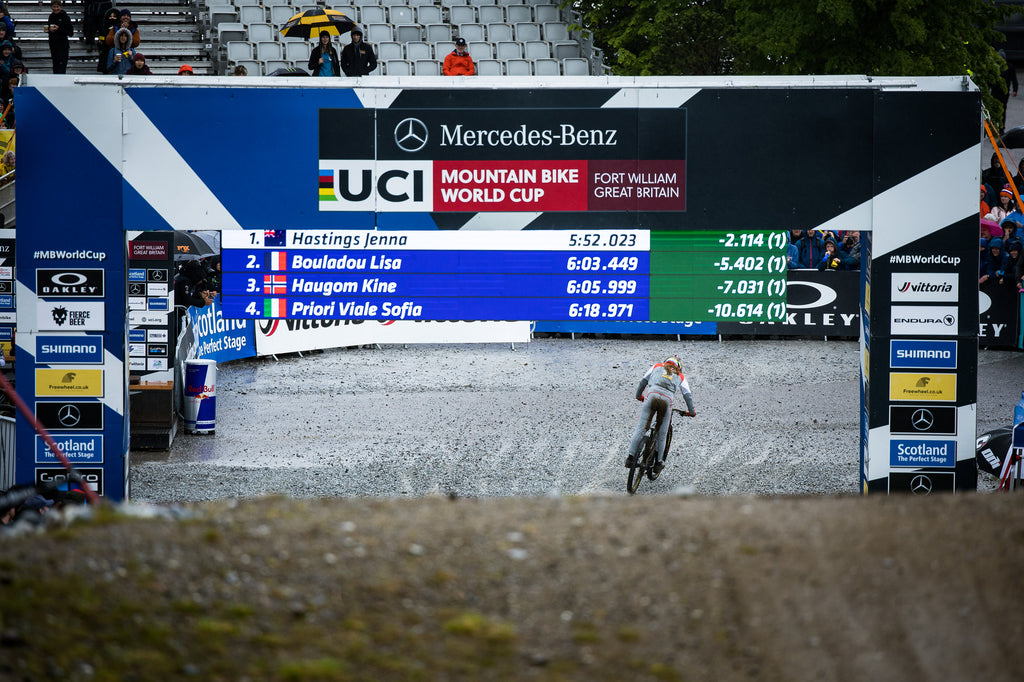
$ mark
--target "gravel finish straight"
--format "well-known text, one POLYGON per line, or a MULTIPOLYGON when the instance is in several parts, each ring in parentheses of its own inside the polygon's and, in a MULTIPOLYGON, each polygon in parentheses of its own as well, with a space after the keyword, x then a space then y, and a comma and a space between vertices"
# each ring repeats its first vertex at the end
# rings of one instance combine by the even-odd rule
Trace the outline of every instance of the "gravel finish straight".
MULTIPOLYGON (((644 481, 638 494, 760 495, 851 494, 859 491, 859 375, 857 342, 826 340, 671 340, 578 338, 538 338, 528 344, 447 345, 362 347, 220 364, 217 377, 217 427, 215 435, 177 435, 170 452, 131 452, 130 497, 136 501, 183 502, 277 494, 300 497, 456 495, 462 497, 625 494, 624 457, 641 406, 633 397, 639 379, 652 363, 677 352, 692 389, 698 414, 693 420, 677 417, 668 467, 657 482, 644 481)), ((982 350, 979 359, 979 431, 1008 424, 1024 381, 1024 353, 982 350)))

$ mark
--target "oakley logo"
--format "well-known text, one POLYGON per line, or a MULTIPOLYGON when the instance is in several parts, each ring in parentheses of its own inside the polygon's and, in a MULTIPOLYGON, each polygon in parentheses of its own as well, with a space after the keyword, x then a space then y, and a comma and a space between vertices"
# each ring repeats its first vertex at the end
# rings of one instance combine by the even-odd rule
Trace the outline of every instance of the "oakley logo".
POLYGON ((394 137, 396 145, 405 152, 412 153, 419 151, 425 146, 428 140, 428 130, 426 125, 418 119, 414 118, 407 118, 398 123, 394 132, 394 137))

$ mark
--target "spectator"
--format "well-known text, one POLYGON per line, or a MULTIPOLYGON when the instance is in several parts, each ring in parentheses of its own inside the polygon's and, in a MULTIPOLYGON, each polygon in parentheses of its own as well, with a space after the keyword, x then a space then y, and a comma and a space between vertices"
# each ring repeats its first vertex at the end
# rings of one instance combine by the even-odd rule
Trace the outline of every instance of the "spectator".
POLYGON ((312 49, 307 66, 313 77, 340 77, 342 73, 338 54, 331 42, 330 35, 327 31, 320 31, 318 45, 312 49))
POLYGON ((989 281, 996 281, 1004 275, 1005 268, 1005 264, 1007 257, 1002 249, 1003 243, 1000 238, 996 237, 989 240, 988 244, 989 250, 989 256, 985 271, 979 279, 979 284, 984 284, 989 281))
POLYGON ((9 10, 5 2, 4 4, 0 4, 0 25, 2 25, 6 28, 8 39, 12 39, 16 34, 16 30, 14 21, 10 14, 9 10))
POLYGON ((186 307, 194 307, 201 308, 212 303, 214 299, 214 293, 210 290, 207 278, 207 269, 197 260, 184 262, 174 280, 174 302, 176 308, 180 308, 179 313, 183 314, 186 307))
POLYGON ((362 40, 363 34, 360 29, 355 28, 350 32, 351 43, 343 47, 340 57, 342 71, 349 77, 356 77, 370 74, 377 66, 377 59, 372 46, 362 40))
POLYGON ((797 269, 802 267, 799 261, 799 250, 796 243, 795 243, 790 239, 787 246, 787 268, 792 269, 797 269))
POLYGON ((475 66, 473 60, 466 50, 467 43, 464 38, 458 37, 455 42, 455 49, 445 57, 443 64, 443 75, 450 76, 475 75, 475 66))
POLYGON ((843 239, 840 249, 840 257, 846 270, 859 270, 861 261, 861 248, 859 235, 859 231, 848 231, 843 239))
POLYGON ((106 38, 106 44, 109 46, 115 46, 115 41, 116 31, 122 28, 129 30, 131 35, 131 48, 137 48, 141 41, 141 37, 137 23, 133 21, 129 10, 122 8, 119 12, 117 24, 109 29, 106 38))
POLYGON ((1003 187, 1008 181, 999 160, 999 155, 994 152, 991 157, 989 168, 984 170, 982 174, 982 182, 987 185, 991 192, 991 197, 987 197, 987 201, 990 205, 994 205, 998 200, 997 192, 999 188, 1003 187))
POLYGON ((132 67, 135 51, 131 45, 132 35, 128 28, 123 27, 118 29, 115 35, 115 46, 109 53, 106 73, 111 74, 124 75, 132 67))
POLYGON ((125 73, 128 75, 153 75, 145 60, 145 56, 141 52, 136 50, 132 59, 132 67, 125 73))
POLYGON ((802 239, 798 242, 799 258, 804 267, 811 268, 816 267, 825 255, 825 246, 824 241, 817 230, 806 230, 802 239))
POLYGON ((103 28, 105 13, 112 8, 112 2, 109 0, 84 0, 83 16, 82 23, 82 38, 91 48, 95 43, 95 37, 105 35, 103 28))
POLYGON ((233 71, 231 75, 234 76, 248 76, 248 71, 245 65, 239 64, 235 66, 233 71))
POLYGON ((0 159, 0 176, 5 175, 15 170, 15 166, 16 160, 14 151, 10 150, 4 153, 2 159, 0 159))
MULTIPOLYGON (((1024 255, 1019 255, 1017 259, 1014 271, 1014 280, 1016 287, 1018 293, 1024 294, 1024 255)), ((1018 244, 1018 250, 1024 253, 1024 246, 1018 244)))
POLYGON ((1011 239, 1005 242, 1006 257, 1003 274, 998 278, 998 283, 1015 291, 1019 291, 1019 278, 1018 271, 1020 270, 1022 261, 1021 256, 1021 242, 1015 239, 1011 239))
POLYGON ((982 282, 981 278, 986 272, 989 260, 989 251, 988 247, 989 239, 985 237, 981 237, 980 240, 979 271, 979 283, 982 282))
POLYGON ((178 70, 177 75, 182 76, 195 76, 194 72, 191 66, 187 64, 183 64, 178 70))
POLYGON ((842 259, 841 259, 838 245, 835 239, 830 236, 824 241, 825 252, 822 258, 817 265, 817 269, 821 271, 836 271, 845 269, 842 259))
POLYGON ((987 187, 982 183, 980 191, 981 195, 980 202, 980 215, 984 216, 988 214, 990 210, 990 205, 986 202, 986 198, 988 191, 987 187))
POLYGON ((5 82, 13 73, 13 69, 15 58, 13 54, 13 45, 10 40, 5 40, 0 43, 0 77, 5 82))
POLYGON ((990 212, 986 214, 985 218, 1000 224, 1004 218, 1016 208, 1012 191, 1007 183, 1003 187, 1000 191, 998 203, 991 208, 990 212))
POLYGON ((52 61, 52 74, 62 74, 66 73, 70 47, 69 41, 73 34, 73 27, 69 15, 62 9, 61 0, 52 0, 51 5, 52 11, 47 20, 47 24, 43 29, 48 35, 48 40, 52 61))
POLYGON ((1016 222, 1013 218, 1009 217, 1003 221, 1000 226, 1002 231, 1000 235, 1002 239, 1005 246, 1009 240, 1015 238, 1016 234, 1021 227, 1020 223, 1016 222))
POLYGON ((97 63, 97 71, 101 73, 106 73, 107 60, 113 47, 113 43, 107 44, 105 38, 107 32, 114 31, 119 27, 119 11, 115 8, 110 8, 106 13, 96 41, 96 47, 99 53, 99 57, 97 63))
POLYGON ((0 22, 0 44, 4 41, 11 41, 13 48, 13 55, 15 59, 22 60, 22 51, 19 45, 15 42, 12 34, 8 29, 6 24, 0 22))

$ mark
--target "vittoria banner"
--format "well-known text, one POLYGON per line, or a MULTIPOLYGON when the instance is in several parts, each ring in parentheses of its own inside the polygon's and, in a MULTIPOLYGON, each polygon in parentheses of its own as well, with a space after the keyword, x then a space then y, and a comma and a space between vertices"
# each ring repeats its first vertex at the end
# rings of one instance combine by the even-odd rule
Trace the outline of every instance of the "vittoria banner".
POLYGON ((387 109, 370 116, 363 110, 320 109, 319 211, 495 212, 540 211, 686 211, 686 109, 506 109, 486 112, 461 109, 424 110, 387 109))

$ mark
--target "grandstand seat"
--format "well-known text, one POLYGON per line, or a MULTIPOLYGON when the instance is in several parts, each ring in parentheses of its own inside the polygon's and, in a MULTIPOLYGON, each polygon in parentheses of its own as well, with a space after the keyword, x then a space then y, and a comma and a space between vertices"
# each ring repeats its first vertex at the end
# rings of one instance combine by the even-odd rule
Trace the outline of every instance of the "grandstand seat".
POLYGON ((454 42, 449 40, 447 41, 437 41, 433 43, 433 47, 435 59, 440 62, 444 61, 445 57, 455 49, 454 42))
POLYGON ((391 24, 374 23, 365 25, 365 40, 370 43, 377 44, 394 40, 393 30, 391 24))
POLYGON ((491 5, 495 4, 495 0, 469 0, 468 4, 475 6, 487 5, 491 5))
POLYGON ((538 23, 555 22, 563 21, 562 20, 559 8, 555 5, 545 5, 539 4, 533 7, 534 17, 534 21, 538 23))
POLYGON ((226 47, 226 57, 228 61, 249 60, 254 59, 253 50, 253 45, 247 41, 240 41, 236 40, 227 42, 226 47))
POLYGON ((531 61, 523 59, 512 59, 505 62, 505 73, 509 76, 528 76, 532 75, 531 61))
POLYGON ((403 3, 415 8, 419 7, 428 6, 436 6, 435 0, 408 0, 408 2, 403 3))
POLYGON ((350 19, 357 22, 359 21, 359 12, 356 6, 349 4, 333 4, 328 1, 327 7, 336 11, 338 11, 344 14, 350 19))
POLYGON ((453 25, 476 23, 477 21, 476 9, 468 6, 455 6, 449 9, 449 22, 453 25))
POLYGON ((272 41, 263 41, 255 43, 256 49, 256 59, 260 61, 279 60, 285 58, 283 44, 272 41))
POLYGON ((441 5, 450 9, 451 7, 456 6, 468 5, 468 0, 441 0, 441 5))
POLYGON ((316 4, 301 4, 296 7, 298 13, 304 13, 308 11, 320 9, 320 6, 316 4))
POLYGON ((450 41, 453 39, 452 32, 452 27, 448 24, 440 23, 442 24, 430 24, 425 27, 425 39, 427 42, 450 41))
POLYGON ((567 41, 571 39, 567 26, 564 22, 548 22, 543 24, 543 39, 549 42, 567 41))
POLYGON ((378 0, 378 3, 386 7, 390 7, 398 5, 408 5, 409 3, 404 0, 378 0))
POLYGON ((365 26, 374 23, 387 23, 386 13, 385 8, 377 5, 368 5, 364 4, 359 7, 360 22, 365 26))
POLYGON ((417 60, 426 59, 432 59, 432 50, 430 44, 425 42, 404 42, 405 58, 415 63, 417 60))
POLYGON ((482 24, 460 24, 458 27, 458 36, 463 38, 469 42, 480 41, 485 40, 486 35, 485 30, 482 24))
POLYGON ((432 59, 419 59, 414 61, 415 72, 417 76, 436 76, 441 75, 441 67, 440 63, 432 59))
POLYGON ((246 6, 257 6, 262 7, 262 0, 233 0, 233 3, 236 8, 240 8, 246 6))
POLYGON ((387 41, 377 44, 377 57, 379 61, 399 60, 404 59, 402 44, 394 41, 387 41))
POLYGON ((479 76, 499 76, 503 75, 503 68, 501 60, 491 59, 482 59, 476 63, 476 74, 479 76))
MULTIPOLYGON (((296 66, 290 60, 267 60, 262 62, 264 74, 268 74, 280 68, 292 68, 296 66)), ((305 71, 306 64, 304 63, 298 66, 305 71)))
POLYGON ((413 75, 413 63, 403 59, 389 59, 385 64, 385 74, 389 76, 409 76, 413 75))
POLYGON ((476 62, 482 59, 493 59, 494 57, 492 44, 481 41, 468 42, 467 50, 474 62, 476 62))
POLYGON ((441 8, 435 5, 422 5, 415 8, 416 23, 423 25, 434 23, 443 23, 443 18, 441 8))
POLYGON ((301 62, 305 64, 308 63, 309 57, 312 49, 310 43, 303 41, 301 42, 288 42, 284 43, 285 58, 292 61, 301 62))
POLYGON ((287 5, 270 6, 270 23, 277 27, 278 29, 290 19, 290 18, 298 13, 295 7, 287 5))
POLYGON ((267 19, 264 7, 258 5, 256 6, 243 6, 239 8, 239 21, 246 26, 256 23, 265 23, 267 19))
POLYGON ((395 37, 398 42, 407 43, 407 42, 422 41, 423 38, 422 27, 417 24, 404 24, 395 27, 395 37))
POLYGON ((541 41, 527 41, 523 43, 524 47, 524 57, 527 59, 551 58, 551 54, 550 47, 548 43, 541 41))
POLYGON ((248 33, 248 37, 251 42, 257 43, 261 41, 271 41, 275 39, 277 31, 274 27, 269 24, 263 23, 254 23, 249 25, 248 33))
POLYGON ((477 8, 478 21, 483 24, 496 23, 505 23, 505 13, 503 8, 499 5, 484 5, 477 8))
POLYGON ((502 23, 491 23, 486 25, 487 33, 487 37, 488 41, 495 43, 503 41, 510 41, 514 40, 514 32, 511 25, 502 23))
POLYGON ((589 75, 590 70, 588 60, 581 58, 567 58, 561 60, 562 64, 562 74, 568 76, 584 76, 589 75))
POLYGON ((532 8, 528 5, 522 4, 516 5, 510 4, 505 6, 506 22, 510 24, 514 24, 524 22, 533 22, 533 13, 532 8))
POLYGON ((231 63, 228 72, 231 72, 235 66, 244 66, 250 76, 257 76, 262 74, 262 64, 255 60, 238 60, 238 61, 231 63))
POLYGON ((209 11, 210 23, 211 27, 216 26, 223 22, 238 22, 238 13, 234 6, 229 4, 221 4, 219 5, 209 5, 209 11))
POLYGON ((559 60, 551 59, 537 59, 533 61, 534 74, 538 76, 556 76, 561 75, 559 60))
POLYGON ((580 47, 578 41, 564 41, 553 44, 552 48, 554 58, 559 59, 577 58, 581 56, 580 47))
POLYGON ((389 22, 395 25, 410 24, 416 23, 414 16, 413 8, 406 6, 391 6, 388 10, 388 16, 389 22))
POLYGON ((514 41, 504 41, 495 43, 496 51, 496 58, 500 60, 517 59, 523 58, 522 44, 514 41))
POLYGON ((523 41, 536 41, 541 40, 541 29, 540 24, 521 22, 514 24, 516 40, 523 41))
POLYGON ((229 42, 238 41, 246 41, 248 36, 248 32, 243 24, 235 22, 223 22, 216 27, 215 31, 217 38, 217 42, 221 45, 225 45, 229 42))

